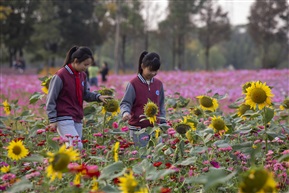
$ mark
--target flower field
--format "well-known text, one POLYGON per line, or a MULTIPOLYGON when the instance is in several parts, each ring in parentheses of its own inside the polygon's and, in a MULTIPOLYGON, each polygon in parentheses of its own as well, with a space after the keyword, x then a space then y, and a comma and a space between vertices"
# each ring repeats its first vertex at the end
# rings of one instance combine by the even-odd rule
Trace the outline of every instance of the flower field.
MULTIPOLYGON (((1 74, 0 81, 1 116, 0 123, 0 190, 4 192, 74 192, 107 193, 150 193, 217 192, 231 193, 276 192, 289 192, 289 69, 281 70, 245 70, 206 72, 160 72, 157 76, 164 84, 166 100, 167 124, 154 123, 154 127, 145 130, 152 134, 146 147, 136 147, 130 139, 127 123, 122 121, 116 109, 112 112, 105 110, 105 106, 96 102, 84 104, 83 140, 84 148, 80 150, 73 148, 65 148, 64 144, 66 139, 59 138, 56 130, 48 127, 47 117, 45 113, 45 102, 46 94, 42 92, 41 77, 34 75, 1 74)), ((125 75, 118 75, 110 74, 105 84, 100 82, 101 87, 92 87, 91 91, 110 89, 114 92, 115 100, 119 102, 124 93, 128 81, 137 75, 133 74, 125 75)), ((146 118, 153 121, 154 119, 146 114, 146 118)))

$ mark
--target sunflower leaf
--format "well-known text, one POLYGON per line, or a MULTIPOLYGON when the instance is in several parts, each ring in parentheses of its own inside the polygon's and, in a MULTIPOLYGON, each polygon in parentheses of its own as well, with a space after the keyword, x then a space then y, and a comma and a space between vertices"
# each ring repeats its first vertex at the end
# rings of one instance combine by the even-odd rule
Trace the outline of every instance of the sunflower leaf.
POLYGON ((99 180, 110 180, 114 178, 112 177, 117 175, 115 174, 118 173, 121 175, 122 172, 125 167, 123 163, 124 162, 119 161, 114 163, 110 165, 109 165, 102 169, 101 176, 100 174, 99 180))
POLYGON ((274 116, 274 110, 270 108, 265 107, 264 111, 263 120, 264 124, 266 124, 270 122, 274 116))
POLYGON ((22 178, 22 179, 14 184, 11 189, 6 192, 13 193, 23 192, 25 191, 32 188, 33 187, 30 181, 25 178, 22 178))

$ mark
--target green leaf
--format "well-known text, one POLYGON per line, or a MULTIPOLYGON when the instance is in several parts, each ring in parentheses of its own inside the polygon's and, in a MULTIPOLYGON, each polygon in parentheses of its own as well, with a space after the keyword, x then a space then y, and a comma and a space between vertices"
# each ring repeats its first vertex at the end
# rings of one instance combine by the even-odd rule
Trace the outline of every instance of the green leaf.
POLYGON ((185 181, 185 183, 192 183, 199 184, 203 184, 204 186, 205 191, 206 191, 215 186, 219 184, 224 184, 229 180, 236 175, 237 172, 236 171, 229 174, 228 173, 228 172, 223 169, 210 168, 210 171, 207 173, 203 175, 193 178, 187 178, 185 181))
POLYGON ((183 165, 184 166, 191 165, 195 164, 195 163, 197 159, 197 157, 191 157, 189 158, 188 158, 179 163, 178 161, 176 164, 177 165, 183 165))
POLYGON ((43 163, 43 161, 44 157, 39 155, 32 155, 30 156, 25 158, 22 160, 29 162, 36 162, 43 163))
POLYGON ((59 148, 59 144, 51 139, 49 139, 48 138, 47 143, 51 148, 52 146, 52 149, 57 151, 59 148))
POLYGON ((45 95, 40 93, 41 92, 34 92, 29 99, 29 103, 32 104, 36 103, 38 100, 43 99, 41 98, 45 95))
POLYGON ((115 193, 119 193, 120 192, 118 188, 115 187, 110 185, 106 185, 106 186, 102 188, 103 193, 104 192, 115 193))
POLYGON ((176 172, 175 170, 169 169, 165 169, 163 170, 158 170, 153 172, 149 172, 146 178, 148 180, 157 180, 164 177, 165 176, 172 173, 176 172))
POLYGON ((32 188, 33 187, 30 181, 25 178, 22 178, 21 180, 17 182, 12 186, 10 190, 9 190, 6 192, 12 193, 16 193, 23 192, 27 190, 32 188))
POLYGON ((99 178, 99 180, 109 180, 114 179, 112 178, 117 175, 115 174, 121 172, 120 175, 121 175, 122 171, 125 167, 123 163, 124 162, 118 161, 118 162, 114 162, 113 164, 106 166, 108 167, 103 168, 101 174, 99 178))
POLYGON ((265 125, 271 121, 274 116, 274 110, 270 108, 266 107, 265 108, 264 110, 263 121, 265 125))
POLYGON ((96 109, 92 106, 88 106, 84 108, 84 116, 90 115, 94 113, 95 113, 96 109))

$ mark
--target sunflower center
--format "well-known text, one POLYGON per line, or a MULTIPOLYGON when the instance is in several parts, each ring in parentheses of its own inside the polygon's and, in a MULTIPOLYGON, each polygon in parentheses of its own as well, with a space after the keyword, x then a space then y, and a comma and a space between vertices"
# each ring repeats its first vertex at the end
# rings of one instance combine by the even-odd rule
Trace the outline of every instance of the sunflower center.
POLYGON ((263 89, 259 88, 256 88, 252 90, 251 97, 252 101, 258 104, 264 103, 265 102, 267 97, 266 93, 263 89))
POLYGON ((178 124, 175 129, 176 129, 176 131, 180 134, 185 134, 191 127, 189 125, 185 124, 178 124))
POLYGON ((54 158, 53 163, 52 161, 52 166, 55 171, 62 171, 66 169, 68 164, 69 164, 70 160, 70 159, 69 155, 63 153, 59 153, 55 155, 54 158))
POLYGON ((17 146, 13 147, 13 152, 16 156, 17 155, 21 154, 21 147, 17 146))
POLYGON ((105 110, 108 112, 116 112, 119 106, 118 102, 114 100, 109 100, 104 106, 105 110))
POLYGON ((212 124, 215 129, 219 131, 224 130, 225 126, 224 121, 219 119, 215 119, 217 120, 214 120, 212 124))
POLYGON ((145 109, 145 115, 148 117, 152 117, 156 115, 158 110, 156 106, 152 104, 153 105, 149 104, 145 109))
POLYGON ((213 106, 213 102, 211 98, 205 96, 200 99, 200 104, 205 107, 212 107, 213 106))

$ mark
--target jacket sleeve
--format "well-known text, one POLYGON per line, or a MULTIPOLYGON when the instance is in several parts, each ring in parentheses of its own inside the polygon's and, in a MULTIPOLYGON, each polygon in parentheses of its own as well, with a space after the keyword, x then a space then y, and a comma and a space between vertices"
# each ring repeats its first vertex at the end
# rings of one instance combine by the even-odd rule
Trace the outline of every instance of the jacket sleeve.
POLYGON ((102 95, 96 92, 90 92, 90 88, 88 84, 87 85, 87 81, 85 81, 84 86, 85 84, 84 89, 83 101, 84 99, 86 102, 90 102, 94 101, 101 102, 99 99, 99 97, 102 95))
MULTIPOLYGON (((166 118, 165 102, 165 98, 163 84, 162 85, 160 91, 160 108, 159 106, 160 110, 160 117, 165 118, 166 118)), ((161 123, 166 123, 166 120, 165 119, 161 119, 160 122, 161 123)))
POLYGON ((61 90, 63 86, 63 83, 61 79, 58 75, 54 75, 51 80, 49 85, 49 89, 46 104, 46 110, 48 117, 50 123, 56 122, 57 120, 57 114, 56 105, 57 99, 61 90))
POLYGON ((128 83, 124 96, 121 101, 120 105, 121 115, 122 115, 126 112, 131 113, 131 110, 136 97, 135 90, 132 84, 130 83, 128 83))

